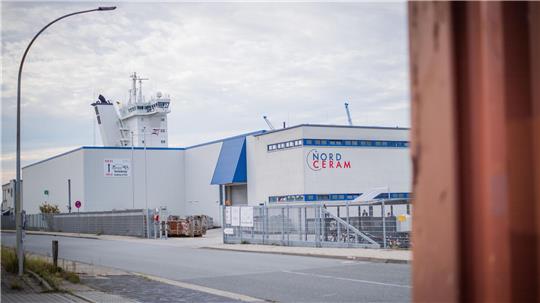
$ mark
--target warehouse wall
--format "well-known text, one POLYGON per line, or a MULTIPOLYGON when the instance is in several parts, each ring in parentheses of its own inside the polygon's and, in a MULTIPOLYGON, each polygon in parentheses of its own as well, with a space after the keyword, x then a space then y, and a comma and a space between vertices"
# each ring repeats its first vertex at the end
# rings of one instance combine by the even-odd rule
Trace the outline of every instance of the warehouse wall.
POLYGON ((248 137, 247 153, 248 171, 248 197, 250 205, 268 201, 268 196, 279 196, 301 194, 317 194, 360 193, 378 187, 384 187, 389 186, 391 192, 411 192, 411 174, 412 170, 409 153, 409 148, 375 147, 337 147, 309 146, 295 147, 272 151, 267 150, 267 145, 299 139, 341 139, 409 141, 409 130, 395 128, 369 128, 333 126, 303 126, 284 130, 280 130, 257 136, 248 137), (309 168, 307 160, 309 153, 314 152, 338 154, 342 157, 342 165, 344 161, 350 162, 351 168, 327 168, 315 171, 309 168))
POLYGON ((208 144, 185 149, 185 196, 186 214, 190 215, 199 214, 205 214, 211 216, 216 224, 220 223, 219 185, 210 185, 221 149, 222 142, 215 142, 217 143, 208 144))
POLYGON ((296 147, 283 150, 267 152, 267 145, 282 142, 299 139, 302 139, 302 128, 298 127, 282 131, 272 132, 263 135, 247 137, 247 166, 248 188, 248 198, 249 204, 256 205, 260 203, 268 202, 268 196, 304 193, 304 185, 303 152, 302 147, 296 147))
MULTIPOLYGON (((303 151, 303 159, 307 158, 310 151, 315 150, 320 153, 333 154, 339 153, 342 157, 342 162, 349 161, 351 168, 328 168, 315 171, 309 168, 306 161, 304 161, 305 182, 305 194, 345 193, 361 193, 377 187, 384 187, 389 186, 391 192, 411 192, 411 176, 412 168, 409 153, 409 148, 375 147, 340 147, 304 146, 303 151)), ((304 127, 304 138, 319 139, 341 139, 409 141, 407 129, 377 129, 330 127, 304 127)))
POLYGON ((23 208, 28 214, 39 213, 39 205, 46 201, 53 204, 57 204, 62 212, 67 212, 68 196, 68 189, 67 180, 71 178, 71 186, 72 206, 75 210, 74 202, 78 200, 84 201, 84 197, 85 191, 84 187, 83 164, 83 149, 78 149, 62 155, 27 166, 22 169, 22 176, 24 184, 22 188, 23 192, 23 208), (44 195, 45 190, 49 190, 49 196, 44 195))
MULTIPOLYGON (((148 189, 148 208, 155 208, 163 205, 167 206, 170 213, 181 215, 185 214, 184 191, 184 150, 170 149, 146 149, 147 186, 145 187, 145 151, 137 148, 134 152, 134 164, 132 168, 135 184, 135 208, 146 208, 145 188, 148 189)), ((94 211, 118 209, 128 209, 133 207, 132 192, 132 177, 104 177, 104 159, 124 159, 131 160, 131 149, 125 149, 99 148, 101 149, 84 149, 84 159, 86 198, 80 211, 94 211)))

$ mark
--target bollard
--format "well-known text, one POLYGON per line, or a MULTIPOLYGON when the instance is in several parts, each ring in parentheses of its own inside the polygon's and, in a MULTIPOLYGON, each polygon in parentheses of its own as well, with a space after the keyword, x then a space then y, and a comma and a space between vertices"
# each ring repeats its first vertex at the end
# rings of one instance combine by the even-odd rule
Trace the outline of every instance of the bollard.
POLYGON ((53 240, 52 243, 52 254, 54 267, 57 268, 58 266, 58 242, 57 240, 53 240))

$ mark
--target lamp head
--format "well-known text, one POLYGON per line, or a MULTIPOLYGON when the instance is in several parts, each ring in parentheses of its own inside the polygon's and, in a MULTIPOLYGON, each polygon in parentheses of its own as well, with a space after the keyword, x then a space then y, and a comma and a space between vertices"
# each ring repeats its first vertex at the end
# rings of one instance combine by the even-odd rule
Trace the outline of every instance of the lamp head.
POLYGON ((112 6, 110 7, 98 7, 98 9, 96 10, 100 11, 104 11, 115 10, 116 8, 116 6, 112 6))

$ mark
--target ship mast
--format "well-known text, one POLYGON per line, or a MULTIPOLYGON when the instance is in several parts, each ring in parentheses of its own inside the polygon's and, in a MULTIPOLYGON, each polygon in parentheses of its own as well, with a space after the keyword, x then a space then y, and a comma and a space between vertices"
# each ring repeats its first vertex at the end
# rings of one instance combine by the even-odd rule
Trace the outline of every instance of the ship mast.
POLYGON ((136 72, 133 72, 133 74, 129 76, 132 80, 132 88, 130 91, 130 96, 129 101, 130 105, 133 102, 138 103, 142 103, 143 101, 142 86, 142 81, 145 80, 150 80, 147 78, 142 78, 138 76, 137 76, 136 72), (139 81, 139 91, 137 94, 137 81, 139 81))

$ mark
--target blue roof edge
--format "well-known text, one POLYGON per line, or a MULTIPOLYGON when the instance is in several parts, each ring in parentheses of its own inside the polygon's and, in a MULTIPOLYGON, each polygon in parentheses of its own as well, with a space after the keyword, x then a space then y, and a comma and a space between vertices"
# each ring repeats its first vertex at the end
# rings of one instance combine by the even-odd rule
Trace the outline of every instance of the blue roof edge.
MULTIPOLYGON (((23 169, 39 164, 43 163, 50 160, 75 152, 79 150, 107 150, 105 149, 114 150, 128 150, 132 149, 132 147, 126 147, 104 146, 82 146, 75 149, 67 151, 33 163, 27 165, 21 168, 23 169)), ((234 136, 216 140, 191 146, 187 147, 146 147, 147 150, 185 150, 203 146, 217 143, 232 139, 254 135, 261 134, 267 131, 265 130, 259 130, 234 136)), ((144 150, 144 147, 133 147, 136 150, 144 150)))
POLYGON ((284 128, 266 131, 260 134, 256 134, 253 136, 260 136, 274 133, 284 131, 301 127, 318 127, 325 128, 323 127, 330 128, 341 128, 364 129, 373 129, 396 130, 410 130, 410 128, 400 127, 395 127, 373 126, 361 126, 337 125, 327 124, 329 125, 321 124, 298 124, 300 125, 296 125, 284 128))

